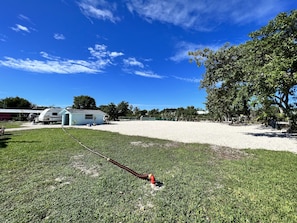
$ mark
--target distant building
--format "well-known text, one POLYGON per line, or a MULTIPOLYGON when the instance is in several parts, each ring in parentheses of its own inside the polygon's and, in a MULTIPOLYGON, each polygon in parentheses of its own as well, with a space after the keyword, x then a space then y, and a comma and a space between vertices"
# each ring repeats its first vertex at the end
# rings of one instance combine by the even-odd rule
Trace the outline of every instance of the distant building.
POLYGON ((197 113, 199 115, 205 115, 209 113, 208 111, 198 110, 197 113))
POLYGON ((6 120, 16 120, 21 121, 28 120, 28 117, 33 116, 38 116, 43 110, 25 109, 0 109, 0 119, 1 121, 6 120))
POLYGON ((100 110, 91 110, 79 109, 65 108, 67 109, 63 109, 60 113, 62 116, 62 125, 70 125, 68 126, 77 125, 85 125, 89 124, 90 125, 94 125, 103 124, 106 120, 108 116, 107 114, 100 110))

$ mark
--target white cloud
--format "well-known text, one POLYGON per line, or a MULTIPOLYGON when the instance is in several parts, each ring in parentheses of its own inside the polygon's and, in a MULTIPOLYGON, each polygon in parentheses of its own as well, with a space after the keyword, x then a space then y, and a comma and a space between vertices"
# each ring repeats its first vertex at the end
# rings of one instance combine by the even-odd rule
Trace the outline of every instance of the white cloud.
POLYGON ((169 59, 173 61, 178 62, 189 59, 188 52, 191 51, 198 49, 202 46, 198 44, 195 44, 182 41, 175 45, 176 50, 175 55, 169 58, 169 59))
POLYGON ((102 66, 112 65, 112 60, 116 57, 124 55, 122 52, 111 52, 107 50, 107 46, 103 44, 96 44, 95 47, 89 47, 88 49, 90 53, 93 56, 90 58, 95 59, 96 59, 98 63, 102 66))
POLYGON ((103 44, 99 45, 101 44, 96 44, 94 48, 93 47, 89 47, 88 50, 89 50, 91 55, 95 58, 102 58, 107 57, 108 53, 107 50, 107 46, 103 44))
POLYGON ((99 72, 98 68, 96 63, 77 60, 67 60, 63 61, 47 60, 46 61, 26 59, 25 60, 21 59, 16 59, 9 57, 5 57, 5 60, 1 60, 0 63, 1 66, 9 67, 15 69, 29 71, 39 73, 57 73, 61 74, 82 73, 95 73, 99 72))
POLYGON ((6 42, 7 41, 7 37, 5 35, 1 34, 0 35, 0 41, 2 42, 6 42))
POLYGON ((144 68, 144 64, 138 61, 133 57, 131 57, 127 59, 123 59, 124 64, 127 66, 135 66, 137 67, 144 68))
POLYGON ((25 26, 18 24, 16 24, 15 27, 11 27, 12 30, 18 32, 25 32, 30 33, 30 30, 25 26))
POLYGON ((93 18, 101 20, 108 20, 115 23, 115 22, 119 20, 119 18, 115 16, 114 17, 113 11, 116 9, 116 5, 114 4, 109 4, 111 3, 104 1, 106 0, 81 0, 78 4, 81 11, 86 17, 90 19, 93 18))
POLYGON ((107 51, 107 46, 103 45, 96 44, 95 47, 88 47, 91 56, 90 60, 81 60, 63 59, 63 58, 51 55, 43 51, 40 52, 40 56, 44 59, 40 60, 26 59, 17 59, 10 57, 5 57, 4 56, 5 60, 0 60, 0 66, 8 67, 15 69, 29 71, 39 73, 57 73, 61 74, 84 73, 99 73, 103 71, 107 66, 112 65, 113 59, 117 56, 123 55, 123 53, 117 52, 111 52, 107 51))
POLYGON ((140 76, 150 78, 155 78, 160 79, 164 78, 164 77, 154 73, 151 71, 134 71, 134 74, 140 76))
POLYGON ((121 52, 110 52, 109 56, 113 58, 117 57, 122 56, 125 54, 121 52))
POLYGON ((278 12, 285 8, 286 3, 284 1, 276 0, 252 0, 246 1, 230 0, 226 1, 216 0, 198 0, 194 1, 190 0, 166 0, 162 1, 156 0, 149 0, 145 1, 141 0, 127 0, 126 5, 131 13, 136 13, 148 21, 158 21, 171 24, 185 28, 189 28, 203 31, 210 30, 221 23, 233 23, 233 24, 254 22, 261 23, 266 23, 268 19, 275 17, 278 12))
MULTIPOLYGON (((148 70, 146 70, 142 69, 146 66, 141 62, 137 60, 137 59, 133 57, 130 57, 126 59, 123 59, 124 66, 123 71, 127 73, 136 75, 148 78, 152 78, 161 79, 165 77, 160 75, 153 73, 155 72, 148 70), (142 70, 136 70, 140 68, 142 70)), ((149 60, 144 60, 147 61, 151 61, 149 60)))
POLYGON ((187 78, 175 76, 173 76, 174 78, 182 81, 194 83, 200 83, 201 79, 195 78, 187 78))
POLYGON ((50 55, 47 53, 43 51, 40 52, 41 57, 42 57, 49 60, 57 60, 55 61, 61 60, 61 58, 56 56, 50 55))
POLYGON ((18 18, 21 20, 32 23, 29 17, 26 16, 22 14, 18 15, 18 18))
POLYGON ((189 57, 188 52, 193 51, 200 49, 208 48, 212 50, 218 50, 221 46, 222 48, 223 44, 217 45, 206 45, 190 43, 191 42, 180 41, 182 42, 177 43, 175 47, 176 51, 175 54, 171 57, 169 59, 175 62, 179 62, 184 60, 188 60, 190 59, 190 55, 189 57))
POLYGON ((65 40, 65 36, 63 34, 55 33, 54 36, 55 39, 58 40, 65 40))

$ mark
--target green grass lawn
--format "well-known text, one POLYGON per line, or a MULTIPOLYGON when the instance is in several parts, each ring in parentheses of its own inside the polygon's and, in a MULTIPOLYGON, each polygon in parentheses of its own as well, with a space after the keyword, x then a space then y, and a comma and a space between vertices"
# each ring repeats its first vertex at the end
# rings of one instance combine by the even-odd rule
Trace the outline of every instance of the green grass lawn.
POLYGON ((235 150, 214 146, 199 144, 186 144, 163 140, 132 136, 126 136, 115 133, 82 129, 67 129, 67 131, 77 138, 85 145, 131 168, 140 173, 153 173, 158 180, 163 182, 163 186, 157 189, 152 187, 149 182, 137 178, 127 172, 86 150, 64 133, 62 129, 41 129, 35 130, 8 132, 0 138, 0 222, 89 222, 211 222, 297 222, 297 155, 287 152, 279 152, 260 150, 235 150))
POLYGON ((21 125, 25 122, 17 121, 0 121, 0 129, 2 126, 6 129, 11 128, 17 128, 21 127, 21 125))

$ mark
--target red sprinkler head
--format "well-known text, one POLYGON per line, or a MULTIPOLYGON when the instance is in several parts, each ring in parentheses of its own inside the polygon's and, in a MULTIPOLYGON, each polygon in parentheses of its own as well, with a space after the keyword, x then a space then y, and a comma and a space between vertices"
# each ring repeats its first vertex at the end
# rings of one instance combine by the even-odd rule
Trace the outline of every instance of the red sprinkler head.
POLYGON ((149 174, 148 177, 149 181, 150 179, 151 184, 155 184, 156 183, 155 178, 153 174, 149 174))

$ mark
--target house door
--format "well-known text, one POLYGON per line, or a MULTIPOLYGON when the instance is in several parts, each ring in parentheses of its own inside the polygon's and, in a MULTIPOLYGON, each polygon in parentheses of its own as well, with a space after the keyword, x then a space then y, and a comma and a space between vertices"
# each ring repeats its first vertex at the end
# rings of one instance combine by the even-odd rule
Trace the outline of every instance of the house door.
POLYGON ((69 120, 70 117, 69 114, 65 114, 64 125, 69 125, 70 121, 69 120))

